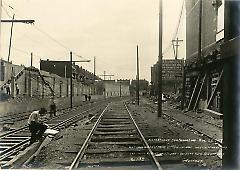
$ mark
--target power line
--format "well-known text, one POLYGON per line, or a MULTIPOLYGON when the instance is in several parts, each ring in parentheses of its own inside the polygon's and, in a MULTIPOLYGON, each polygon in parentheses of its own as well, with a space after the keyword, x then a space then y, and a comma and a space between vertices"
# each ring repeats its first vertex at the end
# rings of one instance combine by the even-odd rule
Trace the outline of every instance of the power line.
POLYGON ((181 21, 182 21, 183 10, 184 8, 185 0, 183 0, 181 10, 178 18, 178 22, 176 27, 175 32, 173 36, 173 37, 166 48, 164 49, 162 54, 165 55, 163 54, 167 53, 167 51, 171 49, 172 43, 172 39, 175 39, 176 39, 179 29, 181 21))
POLYGON ((3 9, 9 18, 13 18, 12 17, 8 12, 4 5, 2 5, 3 9))
MULTIPOLYGON (((35 25, 33 25, 35 29, 44 35, 57 44, 69 52, 72 51, 73 54, 82 59, 87 59, 83 57, 77 53, 72 50, 61 42, 56 39, 48 33, 45 31, 41 29, 35 25)), ((8 6, 13 10, 16 12, 14 13, 18 13, 18 9, 17 11, 15 8, 13 8, 9 5, 4 2, 7 6, 8 6)), ((21 18, 25 18, 17 14, 15 15, 21 18)))

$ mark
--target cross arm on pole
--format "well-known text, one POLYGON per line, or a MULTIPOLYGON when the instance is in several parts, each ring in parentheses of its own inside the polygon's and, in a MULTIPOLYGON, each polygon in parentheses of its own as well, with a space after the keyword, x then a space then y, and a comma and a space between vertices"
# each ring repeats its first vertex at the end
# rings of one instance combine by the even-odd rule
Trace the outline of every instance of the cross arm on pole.
POLYGON ((3 20, 5 19, 1 20, 1 22, 6 23, 10 23, 14 22, 15 23, 19 23, 32 24, 36 21, 34 20, 20 20, 22 19, 18 20, 20 19, 16 20, 3 20))
POLYGON ((97 75, 100 76, 115 76, 113 75, 97 75))
MULTIPOLYGON (((91 60, 72 60, 71 62, 75 62, 73 63, 80 62, 91 62, 91 60)), ((70 62, 70 61, 64 60, 60 60, 56 61, 53 62, 70 62)))

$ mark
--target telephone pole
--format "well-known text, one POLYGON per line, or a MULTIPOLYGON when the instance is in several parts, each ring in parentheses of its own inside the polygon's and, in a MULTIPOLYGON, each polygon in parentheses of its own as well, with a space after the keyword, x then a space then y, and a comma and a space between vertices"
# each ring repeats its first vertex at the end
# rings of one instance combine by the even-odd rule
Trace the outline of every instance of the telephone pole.
MULTIPOLYGON (((10 60, 10 55, 12 42, 13 28, 13 24, 15 23, 19 23, 32 24, 36 21, 34 20, 15 20, 15 15, 14 13, 12 20, 2 20, 0 15, 1 23, 11 23, 11 27, 10 38, 9 48, 8 57, 8 63, 10 60)), ((2 7, 2 1, 0 1, 1 5, 0 7, 2 7)))
POLYGON ((179 42, 183 42, 183 40, 178 39, 178 36, 176 40, 172 40, 174 50, 175 60, 177 60, 178 56, 178 47, 180 46, 179 42), (175 45, 176 47, 176 52, 175 49, 175 45), (176 43, 176 44, 173 43, 177 42, 176 43))
MULTIPOLYGON (((95 84, 96 70, 96 57, 94 55, 94 71, 93 84, 95 84)), ((95 89, 96 91, 95 86, 93 86, 94 90, 93 88, 93 93, 95 96, 95 89)))
POLYGON ((137 80, 136 85, 136 95, 137 105, 139 105, 139 62, 138 49, 138 44, 137 46, 137 52, 136 50, 137 54, 136 56, 137 58, 137 77, 136 75, 137 80))
POLYGON ((120 91, 119 94, 121 98, 122 96, 122 92, 121 85, 121 81, 119 82, 120 84, 119 83, 120 87, 120 91))
POLYGON ((9 62, 11 50, 12 41, 13 27, 13 23, 15 15, 14 13, 12 20, 11 28, 10 35, 9 45, 8 58, 8 62, 9 62))
MULTIPOLYGON (((72 63, 75 62, 73 63, 80 62, 89 62, 92 60, 87 60, 77 61, 73 61, 72 56, 72 52, 70 52, 70 62, 69 60, 70 64, 70 71, 69 69, 70 73, 70 108, 73 108, 73 82, 72 78, 73 80, 72 73, 72 63)), ((65 72, 65 77, 67 74, 65 70, 65 72)), ((65 69, 66 71, 66 66, 65 69)))
POLYGON ((158 65, 158 77, 157 75, 158 85, 157 87, 158 91, 158 117, 161 117, 162 115, 162 0, 160 0, 159 13, 159 48, 158 65))
POLYGON ((72 75, 72 52, 70 52, 70 107, 73 108, 73 90, 72 75))

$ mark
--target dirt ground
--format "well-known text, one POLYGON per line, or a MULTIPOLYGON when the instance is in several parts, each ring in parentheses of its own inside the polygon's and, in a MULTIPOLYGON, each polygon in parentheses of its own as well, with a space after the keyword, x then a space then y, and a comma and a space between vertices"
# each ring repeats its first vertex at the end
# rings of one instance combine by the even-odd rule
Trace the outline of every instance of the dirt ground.
MULTIPOLYGON (((142 132, 146 136, 152 136, 163 141, 168 141, 166 146, 173 149, 173 153, 178 153, 175 155, 180 157, 179 158, 187 167, 192 168, 199 168, 218 169, 221 165, 221 161, 216 154, 220 149, 218 145, 214 143, 209 144, 209 139, 205 138, 201 135, 194 132, 185 127, 184 128, 184 124, 180 124, 172 120, 168 120, 163 115, 162 118, 158 118, 157 112, 151 111, 146 108, 142 105, 143 106, 130 105, 130 107, 133 112, 134 117, 138 123, 142 132)), ((160 161, 161 163, 161 157, 158 157, 160 161)))
MULTIPOLYGON (((166 118, 158 118, 156 112, 151 111, 143 106, 136 106, 129 102, 129 107, 132 112, 135 119, 140 128, 144 135, 153 140, 161 140, 166 142, 166 146, 173 150, 172 151, 174 158, 180 159, 182 163, 184 163, 186 167, 193 168, 203 168, 216 169, 221 166, 221 161, 216 155, 216 153, 219 149, 216 144, 208 144, 207 139, 201 138, 201 136, 192 132, 187 129, 183 131, 182 129, 182 125, 177 123, 173 121, 169 122, 166 118)), ((64 169, 69 167, 74 158, 84 141, 92 127, 94 123, 85 124, 88 119, 85 119, 62 131, 54 137, 52 141, 45 147, 42 150, 32 163, 24 168, 51 169, 64 169)), ((157 153, 157 157, 160 161, 165 159, 163 157, 172 157, 172 155, 157 153)))

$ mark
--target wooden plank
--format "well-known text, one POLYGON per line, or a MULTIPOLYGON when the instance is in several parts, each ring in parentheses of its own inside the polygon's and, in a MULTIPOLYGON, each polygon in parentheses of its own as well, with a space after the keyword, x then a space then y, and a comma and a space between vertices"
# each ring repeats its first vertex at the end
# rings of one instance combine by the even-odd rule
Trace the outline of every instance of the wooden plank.
POLYGON ((96 142, 107 141, 117 141, 115 142, 120 141, 131 141, 140 140, 140 138, 138 137, 124 136, 114 136, 112 137, 105 136, 101 137, 94 137, 90 140, 95 142, 98 141, 96 142))
POLYGON ((195 95, 196 87, 197 89, 198 82, 200 78, 200 75, 198 75, 198 77, 196 81, 195 86, 190 99, 188 107, 188 110, 190 110, 190 109, 194 95, 195 95))
POLYGON ((124 134, 128 135, 126 134, 130 135, 136 133, 136 131, 132 130, 134 131, 123 131, 109 132, 97 132, 99 131, 94 132, 94 135, 119 135, 124 134))
POLYGON ((194 109, 195 110, 199 100, 200 95, 202 91, 203 86, 205 82, 206 76, 208 74, 205 74, 203 80, 199 91, 195 102, 193 110, 194 109))
POLYGON ((216 92, 218 87, 223 74, 223 70, 222 70, 220 75, 217 81, 216 86, 212 94, 211 95, 207 104, 207 109, 209 107, 212 100, 216 92))

